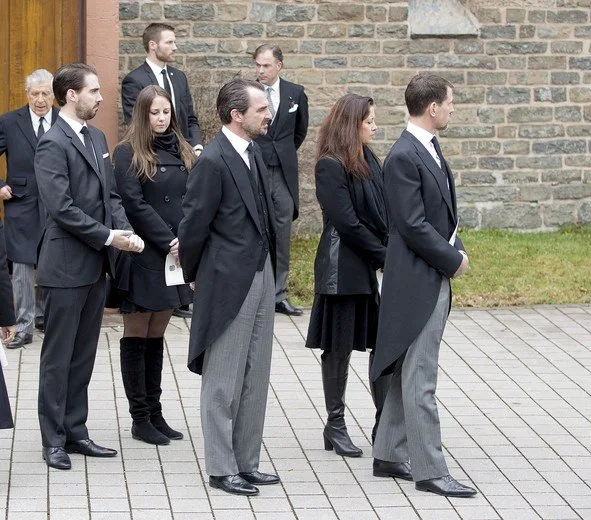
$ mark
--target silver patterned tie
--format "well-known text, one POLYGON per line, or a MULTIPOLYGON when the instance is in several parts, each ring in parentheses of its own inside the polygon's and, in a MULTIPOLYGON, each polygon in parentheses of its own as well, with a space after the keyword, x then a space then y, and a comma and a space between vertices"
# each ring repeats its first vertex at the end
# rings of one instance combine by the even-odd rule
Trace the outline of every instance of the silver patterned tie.
POLYGON ((266 94, 268 102, 268 107, 272 117, 273 120, 276 114, 276 111, 273 103, 271 94, 273 89, 271 87, 267 87, 266 90, 266 94))

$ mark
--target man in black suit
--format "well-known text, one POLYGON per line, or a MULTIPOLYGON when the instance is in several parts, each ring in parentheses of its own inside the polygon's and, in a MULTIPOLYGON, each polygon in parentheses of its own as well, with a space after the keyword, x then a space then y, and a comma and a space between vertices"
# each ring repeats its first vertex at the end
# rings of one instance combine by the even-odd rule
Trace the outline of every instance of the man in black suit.
POLYGON ((41 351, 38 408, 43 447, 43 456, 48 466, 58 469, 70 469, 71 463, 68 453, 74 452, 97 457, 113 457, 117 451, 96 445, 89 437, 86 423, 88 412, 87 388, 92 374, 99 336, 106 289, 105 270, 114 271, 113 249, 137 252, 143 250, 143 241, 131 230, 115 188, 106 139, 102 132, 86 123, 95 116, 102 100, 96 69, 87 65, 78 63, 59 67, 53 81, 53 90, 61 111, 55 124, 39 141, 35 157, 35 171, 40 196, 47 212, 47 222, 40 246, 38 264, 38 280, 45 302, 45 335, 41 351))
POLYGON ((121 88, 122 104, 125 123, 129 124, 137 96, 144 87, 150 85, 158 85, 166 90, 172 97, 176 117, 183 135, 193 147, 197 154, 203 149, 202 140, 198 119, 195 113, 193 101, 186 76, 181 70, 167 65, 174 61, 174 55, 177 49, 174 27, 161 23, 152 23, 145 28, 143 35, 143 44, 147 54, 145 62, 124 77, 121 88))
POLYGON ((19 348, 32 342, 34 324, 38 329, 43 329, 43 308, 41 300, 35 296, 35 281, 34 270, 37 259, 37 245, 45 224, 45 212, 39 200, 33 161, 38 139, 45 133, 56 120, 58 111, 52 108, 53 98, 52 83, 53 75, 45 69, 38 69, 26 78, 25 83, 28 105, 0 116, 0 155, 6 152, 7 166, 7 181, 0 179, 0 197, 4 202, 6 247, 8 259, 12 262, 14 300, 17 314, 16 324, 17 332, 13 341, 9 344, 7 348, 19 348))
POLYGON ((465 497, 476 495, 476 490, 457 482, 449 473, 443 453, 438 412, 435 396, 440 345, 451 304, 450 278, 461 276, 468 269, 468 257, 457 234, 458 223, 457 208, 453 175, 441 152, 435 133, 446 128, 453 110, 453 87, 447 80, 429 73, 415 75, 406 89, 405 98, 410 117, 407 128, 393 146, 384 163, 385 188, 390 218, 390 230, 384 272, 376 349, 370 374, 373 381, 385 373, 392 372, 391 382, 382 413, 373 449, 375 476, 414 479, 416 489, 446 496, 465 497))
MULTIPOLYGON (((0 221, 0 302, 3 302, 0 306, 0 343, 8 344, 13 340, 16 333, 14 308, 12 300, 12 287, 7 265, 7 260, 5 248, 4 229, 2 221, 0 221)), ((14 428, 12 414, 4 377, 2 365, 0 367, 0 429, 14 428)))
POLYGON ((286 284, 289 268, 291 230, 292 222, 298 217, 299 197, 298 168, 297 151, 306 137, 308 125, 308 101, 303 87, 280 78, 279 74, 283 67, 283 53, 277 45, 263 44, 256 49, 253 55, 255 62, 258 81, 264 86, 272 118, 268 132, 256 139, 262 150, 263 156, 269 175, 271 191, 276 215, 277 243, 277 257, 275 311, 285 314, 298 316, 302 314, 301 310, 293 307, 287 299, 286 284))
POLYGON ((205 149, 189 176, 183 207, 185 216, 178 227, 179 255, 187 282, 195 282, 194 309, 191 327, 188 365, 190 370, 202 374, 201 401, 201 417, 204 439, 206 469, 210 486, 235 494, 250 495, 259 494, 256 485, 277 484, 280 478, 258 471, 270 371, 274 314, 274 214, 263 160, 254 139, 267 131, 270 115, 262 86, 256 82, 239 78, 231 81, 220 89, 216 108, 224 127, 205 149))
MULTIPOLYGON (((146 27, 142 36, 143 44, 147 54, 145 62, 140 66, 129 73, 123 80, 121 89, 123 112, 126 125, 130 122, 132 111, 136 101, 138 93, 147 85, 158 85, 166 90, 172 98, 176 117, 183 135, 192 146, 197 156, 202 152, 203 146, 198 119, 195 113, 193 101, 186 76, 182 71, 168 65, 174 61, 174 55, 177 49, 174 27, 161 23, 152 23, 146 27)), ((174 310, 172 314, 178 317, 189 318, 192 314, 187 305, 174 310)))

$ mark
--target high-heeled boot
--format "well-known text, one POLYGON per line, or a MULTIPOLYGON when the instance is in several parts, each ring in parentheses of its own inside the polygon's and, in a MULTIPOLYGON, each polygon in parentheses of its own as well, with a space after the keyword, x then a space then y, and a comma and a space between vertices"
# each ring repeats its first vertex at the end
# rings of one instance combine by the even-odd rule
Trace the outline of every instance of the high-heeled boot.
POLYGON ((158 431, 150 422, 150 411, 147 403, 145 373, 145 338, 135 337, 123 337, 120 341, 120 360, 123 383, 125 391, 129 404, 129 410, 133 421, 131 431, 132 437, 150 444, 165 445, 170 443, 170 439, 158 431))
POLYGON ((183 434, 173 429, 168 425, 163 417, 160 399, 162 393, 161 384, 161 380, 163 364, 163 357, 164 341, 163 337, 146 339, 145 362, 146 399, 149 409, 151 423, 157 430, 168 438, 174 440, 179 440, 183 438, 183 434))
POLYGON ((334 449, 337 454, 342 456, 357 457, 362 456, 362 450, 353 444, 348 434, 344 418, 345 406, 345 396, 350 355, 340 355, 330 352, 323 352, 321 357, 322 363, 322 377, 325 401, 328 418, 323 434, 325 447, 327 451, 334 449))
MULTIPOLYGON (((374 444, 381 415, 391 381, 391 374, 381 376, 373 383, 370 378, 370 388, 373 401, 376 409, 375 416, 375 422, 373 427, 371 436, 372 440, 372 445, 374 444)), ((374 358, 375 349, 372 349, 369 356, 369 368, 371 373, 371 368, 374 358)))

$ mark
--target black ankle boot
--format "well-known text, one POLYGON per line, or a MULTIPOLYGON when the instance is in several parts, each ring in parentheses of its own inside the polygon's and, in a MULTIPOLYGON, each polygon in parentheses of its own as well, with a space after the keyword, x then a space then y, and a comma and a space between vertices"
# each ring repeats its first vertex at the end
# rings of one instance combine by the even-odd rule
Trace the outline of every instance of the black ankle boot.
POLYGON ((173 429, 168 425, 163 417, 160 399, 162 393, 161 382, 163 363, 164 340, 161 336, 160 338, 146 338, 145 365, 146 399, 149 410, 150 422, 161 434, 165 435, 168 439, 179 440, 183 438, 183 434, 173 429))
POLYGON ((145 339, 137 337, 125 337, 120 339, 120 357, 122 377, 125 391, 129 404, 129 409, 133 422, 131 432, 133 438, 152 444, 163 445, 169 444, 170 440, 151 425, 149 409, 146 399, 145 364, 145 339))
POLYGON ((345 405, 344 401, 348 374, 350 355, 337 355, 331 352, 324 352, 321 357, 322 363, 322 377, 326 408, 328 413, 328 419, 323 433, 325 449, 329 451, 334 449, 337 454, 342 456, 357 457, 362 456, 362 450, 353 444, 348 434, 344 418, 345 405))
MULTIPOLYGON (((371 436, 372 440, 372 445, 374 444, 381 415, 391 381, 391 374, 381 376, 374 382, 370 381, 370 388, 373 401, 376 408, 375 417, 375 422, 373 427, 371 436)), ((369 361, 369 371, 371 371, 371 367, 373 362, 375 349, 370 352, 369 361)))

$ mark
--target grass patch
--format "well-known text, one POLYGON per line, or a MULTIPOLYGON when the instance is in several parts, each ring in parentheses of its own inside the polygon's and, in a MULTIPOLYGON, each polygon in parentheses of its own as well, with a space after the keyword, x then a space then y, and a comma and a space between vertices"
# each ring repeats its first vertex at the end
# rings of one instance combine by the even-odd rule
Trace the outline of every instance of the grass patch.
MULTIPOLYGON (((546 304, 568 304, 591 303, 591 227, 578 227, 572 226, 556 232, 546 233, 525 233, 495 230, 473 231, 463 230, 461 236, 470 258, 470 270, 460 279, 452 281, 454 293, 454 306, 465 307, 489 307, 546 304)), ((313 266, 319 235, 295 236, 292 241, 291 268, 288 282, 290 299, 297 305, 310 307, 313 299, 313 266)))

